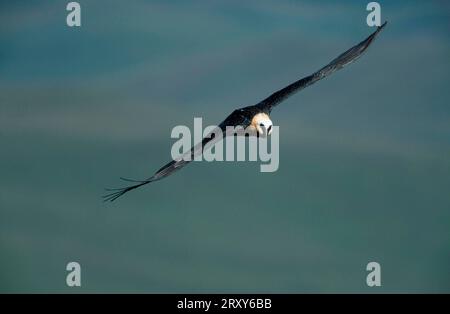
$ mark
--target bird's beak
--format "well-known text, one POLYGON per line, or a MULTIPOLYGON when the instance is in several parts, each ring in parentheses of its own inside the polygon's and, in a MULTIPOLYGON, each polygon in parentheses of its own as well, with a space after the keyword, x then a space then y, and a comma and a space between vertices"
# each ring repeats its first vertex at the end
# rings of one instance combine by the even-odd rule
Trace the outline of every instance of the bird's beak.
POLYGON ((265 136, 265 128, 259 125, 256 126, 257 131, 260 136, 265 136))

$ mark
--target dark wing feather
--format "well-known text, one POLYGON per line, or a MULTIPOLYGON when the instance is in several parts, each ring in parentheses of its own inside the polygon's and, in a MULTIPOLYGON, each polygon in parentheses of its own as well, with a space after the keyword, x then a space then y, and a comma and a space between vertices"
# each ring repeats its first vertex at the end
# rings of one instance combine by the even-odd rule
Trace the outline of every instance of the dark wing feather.
MULTIPOLYGON (((376 36, 386 24, 386 22, 376 30, 376 31, 365 40, 339 56, 326 66, 315 73, 309 76, 297 81, 282 89, 276 92, 255 106, 260 110, 270 112, 272 108, 288 97, 297 92, 323 78, 342 68, 346 65, 356 60, 367 48, 372 42, 376 36)), ((122 188, 116 189, 106 189, 112 193, 104 196, 104 201, 113 201, 126 193, 149 183, 160 180, 172 174, 183 167, 190 162, 181 158, 170 162, 157 171, 153 176, 145 180, 139 181, 121 178, 123 180, 137 183, 137 184, 122 188)), ((245 113, 245 108, 235 111, 222 122, 219 126, 224 138, 226 135, 226 126, 241 126, 245 129, 250 124, 249 115, 245 113)), ((202 152, 206 145, 213 143, 213 137, 207 135, 202 142, 191 148, 190 152, 192 159, 198 153, 202 152)))
POLYGON ((326 77, 338 70, 358 59, 370 45, 378 34, 385 26, 387 22, 383 23, 379 28, 366 39, 337 57, 327 65, 313 74, 299 80, 274 93, 267 98, 260 102, 257 106, 263 110, 270 113, 273 107, 274 107, 290 96, 326 77))
POLYGON ((203 139, 202 142, 192 147, 187 154, 191 155, 190 160, 184 160, 182 156, 168 163, 161 168, 150 178, 141 181, 122 178, 121 179, 128 182, 135 182, 136 184, 122 188, 112 189, 105 189, 111 193, 103 196, 104 201, 113 201, 130 191, 152 182, 160 180, 174 173, 192 161, 198 154, 202 153, 204 149, 209 147, 218 141, 214 136, 215 131, 222 132, 222 138, 227 136, 226 127, 229 126, 241 126, 244 128, 248 127, 249 121, 245 115, 236 110, 231 114, 218 126, 219 130, 216 129, 203 139))

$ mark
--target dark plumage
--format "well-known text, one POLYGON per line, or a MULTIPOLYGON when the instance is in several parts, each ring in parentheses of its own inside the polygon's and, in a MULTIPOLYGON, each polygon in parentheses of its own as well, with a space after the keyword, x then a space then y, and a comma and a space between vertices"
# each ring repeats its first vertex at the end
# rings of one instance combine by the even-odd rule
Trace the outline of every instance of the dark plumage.
MULTIPOLYGON (((387 21, 374 32, 366 39, 340 55, 328 64, 316 72, 295 82, 272 94, 268 97, 257 104, 239 109, 234 111, 219 125, 220 131, 225 136, 230 135, 225 133, 227 125, 234 127, 239 126, 245 129, 251 126, 254 121, 254 117, 261 113, 269 116, 273 108, 292 95, 305 88, 326 77, 358 59, 366 50, 371 44, 380 31, 384 28, 387 21)), ((112 193, 104 196, 104 201, 113 201, 124 194, 143 185, 165 178, 183 167, 191 161, 184 160, 181 157, 170 162, 157 171, 153 176, 145 180, 139 181, 122 178, 122 180, 137 183, 134 185, 117 189, 106 189, 112 193)), ((202 152, 206 145, 212 145, 214 142, 214 137, 210 135, 202 140, 203 141, 190 149, 191 159, 196 155, 202 152)))

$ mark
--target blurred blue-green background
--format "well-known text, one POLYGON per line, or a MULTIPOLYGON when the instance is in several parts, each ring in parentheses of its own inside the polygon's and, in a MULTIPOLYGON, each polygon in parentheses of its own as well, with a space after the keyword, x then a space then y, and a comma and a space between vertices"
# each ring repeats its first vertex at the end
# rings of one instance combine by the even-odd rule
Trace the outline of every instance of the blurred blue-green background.
POLYGON ((260 173, 258 162, 194 163, 169 178, 133 192, 113 203, 102 203, 103 188, 121 185, 117 177, 146 178, 170 159, 171 129, 178 124, 192 126, 194 117, 203 117, 206 124, 216 124, 235 108, 256 103, 274 91, 314 71, 374 31, 366 25, 366 1, 81 1, 82 27, 70 29, 66 24, 66 1, 0 1, 0 292, 450 292, 450 283, 450 57, 450 5, 443 1, 381 1, 382 19, 390 21, 387 28, 359 61, 291 98, 271 113, 274 123, 280 126, 280 169, 274 173, 260 173), (82 288, 66 287, 66 263, 77 260, 82 267, 82 288), (382 264, 382 288, 369 288, 366 284, 366 266, 371 260, 382 264))

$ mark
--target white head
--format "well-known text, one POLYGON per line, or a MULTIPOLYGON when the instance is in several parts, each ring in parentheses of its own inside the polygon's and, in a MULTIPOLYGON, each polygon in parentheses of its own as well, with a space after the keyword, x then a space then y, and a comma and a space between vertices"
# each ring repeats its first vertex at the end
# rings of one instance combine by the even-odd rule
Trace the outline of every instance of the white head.
POLYGON ((268 115, 264 113, 260 113, 256 115, 255 115, 252 121, 252 124, 256 129, 259 135, 260 136, 265 137, 269 136, 272 132, 273 126, 273 124, 268 115))

